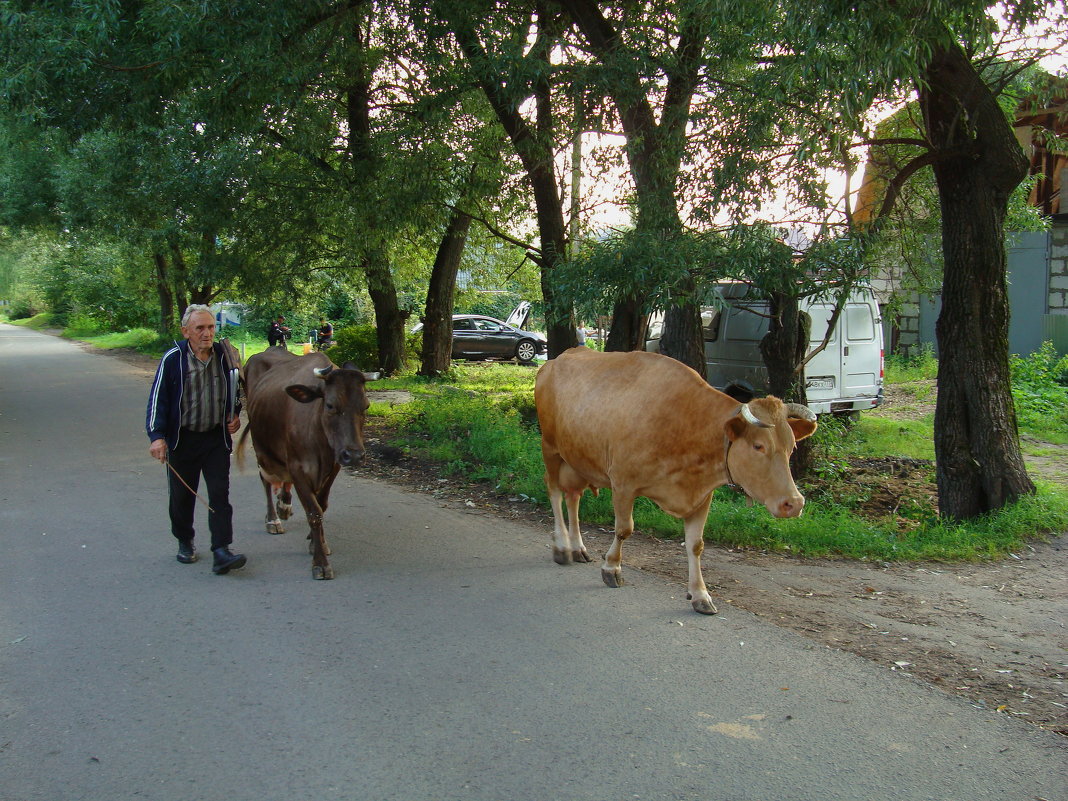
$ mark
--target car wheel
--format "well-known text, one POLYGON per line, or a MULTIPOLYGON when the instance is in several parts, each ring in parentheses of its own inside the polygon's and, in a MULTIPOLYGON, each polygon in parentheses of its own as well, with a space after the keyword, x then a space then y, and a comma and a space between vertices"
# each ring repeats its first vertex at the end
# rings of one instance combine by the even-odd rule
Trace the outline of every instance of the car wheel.
POLYGON ((516 358, 521 362, 528 363, 533 361, 537 353, 537 349, 534 343, 529 340, 522 340, 517 344, 516 351, 516 358))

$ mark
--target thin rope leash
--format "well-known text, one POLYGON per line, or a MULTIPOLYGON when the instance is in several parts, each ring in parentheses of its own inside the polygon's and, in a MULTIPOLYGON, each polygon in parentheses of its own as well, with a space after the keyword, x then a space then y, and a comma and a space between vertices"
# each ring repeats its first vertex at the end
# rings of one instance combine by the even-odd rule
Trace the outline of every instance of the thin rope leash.
POLYGON ((181 483, 191 493, 206 506, 210 513, 214 513, 215 510, 209 505, 207 501, 189 486, 175 468, 170 464, 169 460, 164 462, 167 467, 181 483))

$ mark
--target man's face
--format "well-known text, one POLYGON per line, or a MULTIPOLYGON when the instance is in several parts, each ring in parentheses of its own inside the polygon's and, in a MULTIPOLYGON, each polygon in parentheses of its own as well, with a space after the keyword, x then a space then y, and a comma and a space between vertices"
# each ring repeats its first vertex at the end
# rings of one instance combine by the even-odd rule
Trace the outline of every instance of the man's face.
POLYGON ((184 337, 189 341, 193 351, 202 356, 211 350, 216 330, 216 324, 213 316, 205 312, 196 312, 189 319, 188 323, 181 329, 184 337))

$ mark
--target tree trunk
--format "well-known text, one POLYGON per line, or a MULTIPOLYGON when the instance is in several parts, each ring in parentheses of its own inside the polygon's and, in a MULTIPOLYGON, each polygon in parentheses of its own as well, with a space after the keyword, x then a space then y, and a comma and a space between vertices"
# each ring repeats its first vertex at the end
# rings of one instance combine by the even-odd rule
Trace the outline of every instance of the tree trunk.
POLYGON ((620 351, 625 352, 644 349, 647 327, 647 317, 641 313, 639 300, 632 295, 617 301, 614 306, 612 318, 605 344, 605 351, 620 351))
POLYGON ((159 300, 160 316, 159 333, 163 336, 168 336, 174 333, 174 297, 169 278, 167 261, 165 255, 157 249, 153 254, 156 276, 156 287, 159 300))
MULTIPOLYGON (((370 106, 371 102, 372 76, 365 38, 366 33, 360 26, 365 22, 364 15, 372 10, 370 4, 359 4, 359 13, 355 15, 349 39, 355 51, 361 55, 345 90, 346 118, 349 132, 347 146, 353 177, 373 184, 380 171, 381 157, 373 148, 370 106)), ((389 260, 384 248, 365 239, 365 249, 361 264, 375 312, 379 364, 375 366, 360 366, 366 369, 378 368, 388 376, 402 369, 405 357, 404 324, 410 313, 401 310, 389 260)), ((360 210, 360 215, 371 232, 376 231, 374 210, 360 210)))
POLYGON ((436 377, 451 367, 453 301, 457 274, 472 217, 458 210, 454 210, 438 249, 429 282, 423 324, 423 335, 419 376, 436 377))
POLYGON ((807 403, 803 370, 798 369, 807 352, 809 341, 809 322, 799 308, 798 297, 774 291, 770 298, 769 310, 771 317, 768 331, 760 343, 760 349, 768 374, 769 394, 788 402, 807 403))
POLYGON ((961 48, 954 47, 936 51, 926 73, 928 81, 920 96, 928 136, 941 157, 933 163, 941 205, 944 272, 942 307, 936 326, 940 357, 935 425, 935 445, 940 513, 951 520, 968 519, 1001 507, 1035 490, 1022 459, 1010 381, 1008 350, 1009 315, 1004 228, 1009 195, 1026 174, 1027 162, 1004 114, 961 48))
POLYGON ((177 308, 178 319, 181 320, 189 303, 188 292, 188 274, 182 249, 172 240, 170 246, 173 268, 171 272, 177 308))
MULTIPOLYGON (((566 232, 561 198, 557 190, 554 171, 553 122, 549 77, 553 71, 547 67, 534 83, 536 118, 533 130, 518 110, 527 98, 513 87, 489 58, 477 34, 472 19, 444 3, 435 9, 449 24, 495 114, 515 148, 531 186, 535 203, 540 245, 539 263, 542 292, 546 310, 548 357, 552 358, 577 344, 576 320, 570 302, 557 290, 554 271, 566 255, 566 232)), ((537 36, 530 50, 547 65, 559 33, 554 27, 558 22, 552 13, 539 6, 537 36)))
POLYGON ((683 295, 686 300, 666 310, 660 344, 660 352, 693 368, 702 378, 706 377, 706 369, 700 308, 691 300, 694 284, 692 276, 687 275, 683 282, 684 286, 683 295))
MULTIPOLYGON (((684 153, 691 102, 700 78, 704 45, 709 30, 703 10, 696 7, 680 16, 678 37, 667 74, 667 86, 657 86, 657 92, 663 91, 663 97, 651 100, 636 67, 637 60, 625 47, 623 38, 595 0, 566 0, 563 5, 590 47, 613 77, 609 86, 625 136, 627 157, 636 192, 638 211, 635 227, 638 235, 659 238, 664 247, 670 247, 683 230, 678 210, 675 189, 684 153)), ((693 277, 689 274, 679 275, 677 302, 666 310, 659 352, 677 359, 705 375, 703 344, 699 309, 693 301, 693 277)), ((616 339, 620 345, 635 332, 630 320, 620 317, 626 328, 616 339)), ((613 334, 618 321, 613 317, 613 334)))
MULTIPOLYGON (((811 321, 808 315, 800 311, 797 296, 774 292, 770 296, 769 310, 771 315, 769 330, 760 343, 760 349, 768 374, 769 394, 785 401, 807 405, 807 397, 804 373, 799 367, 807 353, 810 340, 811 321)), ((813 444, 810 437, 798 442, 790 461, 794 478, 804 476, 812 468, 813 454, 813 444)))
POLYGON ((387 376, 395 373, 403 367, 405 351, 404 340, 404 324, 410 313, 400 310, 395 284, 388 262, 383 254, 373 253, 362 265, 375 313, 379 364, 375 366, 360 366, 366 369, 379 369, 387 376))

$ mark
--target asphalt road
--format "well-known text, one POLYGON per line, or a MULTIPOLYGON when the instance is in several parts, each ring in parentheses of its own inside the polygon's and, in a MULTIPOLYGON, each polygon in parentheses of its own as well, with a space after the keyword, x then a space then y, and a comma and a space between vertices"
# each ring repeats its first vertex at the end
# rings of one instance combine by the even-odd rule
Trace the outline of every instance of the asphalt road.
POLYGON ((354 801, 611 801, 663 799, 704 801, 1063 800, 1068 798, 1068 744, 1065 739, 943 694, 904 675, 799 638, 729 606, 713 618, 693 614, 680 586, 630 568, 619 591, 602 586, 598 564, 562 567, 551 562, 548 531, 443 507, 440 501, 365 478, 339 478, 326 519, 337 579, 312 581, 302 514, 282 537, 264 534, 262 490, 253 470, 233 473, 236 547, 249 555, 248 567, 223 578, 210 574, 210 560, 180 566, 166 523, 163 468, 149 458, 142 424, 150 377, 144 371, 46 335, 0 324, 0 797, 5 801, 215 801, 354 801))

